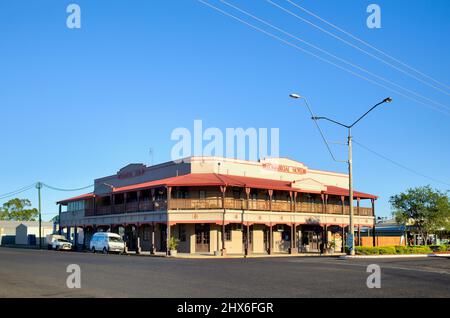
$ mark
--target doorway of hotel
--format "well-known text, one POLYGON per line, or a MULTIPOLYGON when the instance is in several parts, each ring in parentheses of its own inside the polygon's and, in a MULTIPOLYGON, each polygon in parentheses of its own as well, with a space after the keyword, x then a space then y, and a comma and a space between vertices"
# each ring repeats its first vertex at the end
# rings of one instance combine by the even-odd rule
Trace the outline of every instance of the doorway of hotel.
POLYGON ((210 228, 209 224, 196 224, 195 227, 195 235, 196 239, 195 252, 200 253, 202 253, 209 252, 210 236, 210 228))

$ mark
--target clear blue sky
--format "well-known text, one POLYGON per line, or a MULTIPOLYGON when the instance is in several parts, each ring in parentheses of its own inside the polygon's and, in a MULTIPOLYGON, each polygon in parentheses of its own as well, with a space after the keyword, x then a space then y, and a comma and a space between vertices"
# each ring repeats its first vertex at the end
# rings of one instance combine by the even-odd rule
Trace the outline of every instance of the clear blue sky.
MULTIPOLYGON (((374 104, 390 95, 395 102, 372 114, 354 130, 354 138, 369 147, 422 173, 450 183, 450 124, 450 117, 371 84, 268 37, 216 12, 194 0, 162 1, 76 1, 82 8, 82 29, 73 31, 66 27, 66 6, 74 1, 2 1, 0 5, 0 100, 2 129, 0 166, 1 172, 0 195, 40 180, 56 187, 73 188, 89 185, 95 178, 114 173, 125 164, 137 162, 150 163, 149 148, 154 148, 154 163, 170 160, 171 132, 176 127, 192 128, 194 119, 202 119, 205 127, 280 127, 281 155, 296 159, 312 168, 346 172, 346 166, 332 161, 304 107, 286 96, 293 91, 306 95, 317 113, 350 122, 374 104)), ((445 83, 450 83, 450 21, 448 17, 450 2, 446 0, 350 1, 300 1, 305 7, 407 63, 445 83), (380 4, 382 11, 382 29, 368 29, 366 7, 371 3, 380 4)), ((450 105, 450 97, 405 76, 284 13, 264 1, 247 1, 229 0, 298 36, 445 105, 450 105)), ((442 190, 449 188, 399 168, 354 145, 355 188, 379 195, 377 214, 385 216, 390 215, 389 196, 411 187, 430 184, 442 190)), ((57 213, 56 200, 79 194, 43 190, 44 220, 57 213)), ((330 139, 345 141, 345 131, 323 123, 323 128, 330 139)), ((37 204, 36 189, 20 194, 37 204)), ((344 147, 335 146, 339 157, 345 157, 344 147)), ((295 11, 284 0, 273 0, 295 11)), ((297 10, 302 17, 311 18, 297 10)), ((210 1, 225 9, 216 1, 210 1)))

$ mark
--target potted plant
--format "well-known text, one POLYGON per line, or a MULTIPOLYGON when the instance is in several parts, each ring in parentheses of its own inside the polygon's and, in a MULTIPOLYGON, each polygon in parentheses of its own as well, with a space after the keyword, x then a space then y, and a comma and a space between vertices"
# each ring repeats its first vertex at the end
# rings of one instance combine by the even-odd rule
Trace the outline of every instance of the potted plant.
POLYGON ((330 241, 329 243, 328 241, 327 252, 327 253, 332 254, 335 252, 335 247, 336 245, 334 241, 330 241))
POLYGON ((173 237, 170 237, 169 242, 169 255, 172 256, 176 256, 177 254, 177 249, 179 242, 179 240, 173 237))

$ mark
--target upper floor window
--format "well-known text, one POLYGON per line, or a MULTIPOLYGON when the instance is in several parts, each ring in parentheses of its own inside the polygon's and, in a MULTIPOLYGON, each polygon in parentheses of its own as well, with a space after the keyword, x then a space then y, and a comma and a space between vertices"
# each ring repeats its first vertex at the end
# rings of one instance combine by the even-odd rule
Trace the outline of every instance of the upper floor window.
POLYGON ((79 201, 77 201, 69 202, 67 206, 67 211, 74 211, 83 210, 85 207, 85 201, 83 200, 79 201))

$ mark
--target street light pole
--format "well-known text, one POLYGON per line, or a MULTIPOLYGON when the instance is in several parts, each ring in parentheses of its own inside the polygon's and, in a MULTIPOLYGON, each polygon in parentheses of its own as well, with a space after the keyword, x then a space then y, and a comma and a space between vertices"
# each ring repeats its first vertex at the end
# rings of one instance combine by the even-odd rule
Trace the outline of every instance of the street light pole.
POLYGON ((352 160, 352 141, 351 128, 349 128, 348 131, 348 163, 349 185, 349 230, 350 244, 349 249, 350 255, 355 255, 354 246, 354 220, 353 197, 353 183, 352 160))
POLYGON ((41 203, 41 193, 42 183, 40 182, 39 181, 36 185, 36 187, 38 191, 38 203, 39 221, 39 249, 42 249, 42 222, 41 203))
POLYGON ((308 103, 306 98, 297 94, 290 94, 290 98, 298 99, 303 98, 309 111, 311 115, 311 119, 315 121, 317 127, 328 149, 333 160, 337 162, 345 162, 348 164, 349 186, 349 227, 348 240, 350 244, 349 249, 349 255, 355 255, 354 232, 354 218, 353 195, 353 188, 352 145, 352 128, 369 113, 373 110, 380 105, 384 103, 389 103, 393 100, 389 97, 378 103, 371 108, 354 122, 350 125, 346 125, 334 120, 330 119, 326 117, 315 117, 308 103), (348 160, 344 161, 336 159, 332 152, 328 143, 317 121, 317 120, 323 119, 344 127, 348 129, 348 160))

